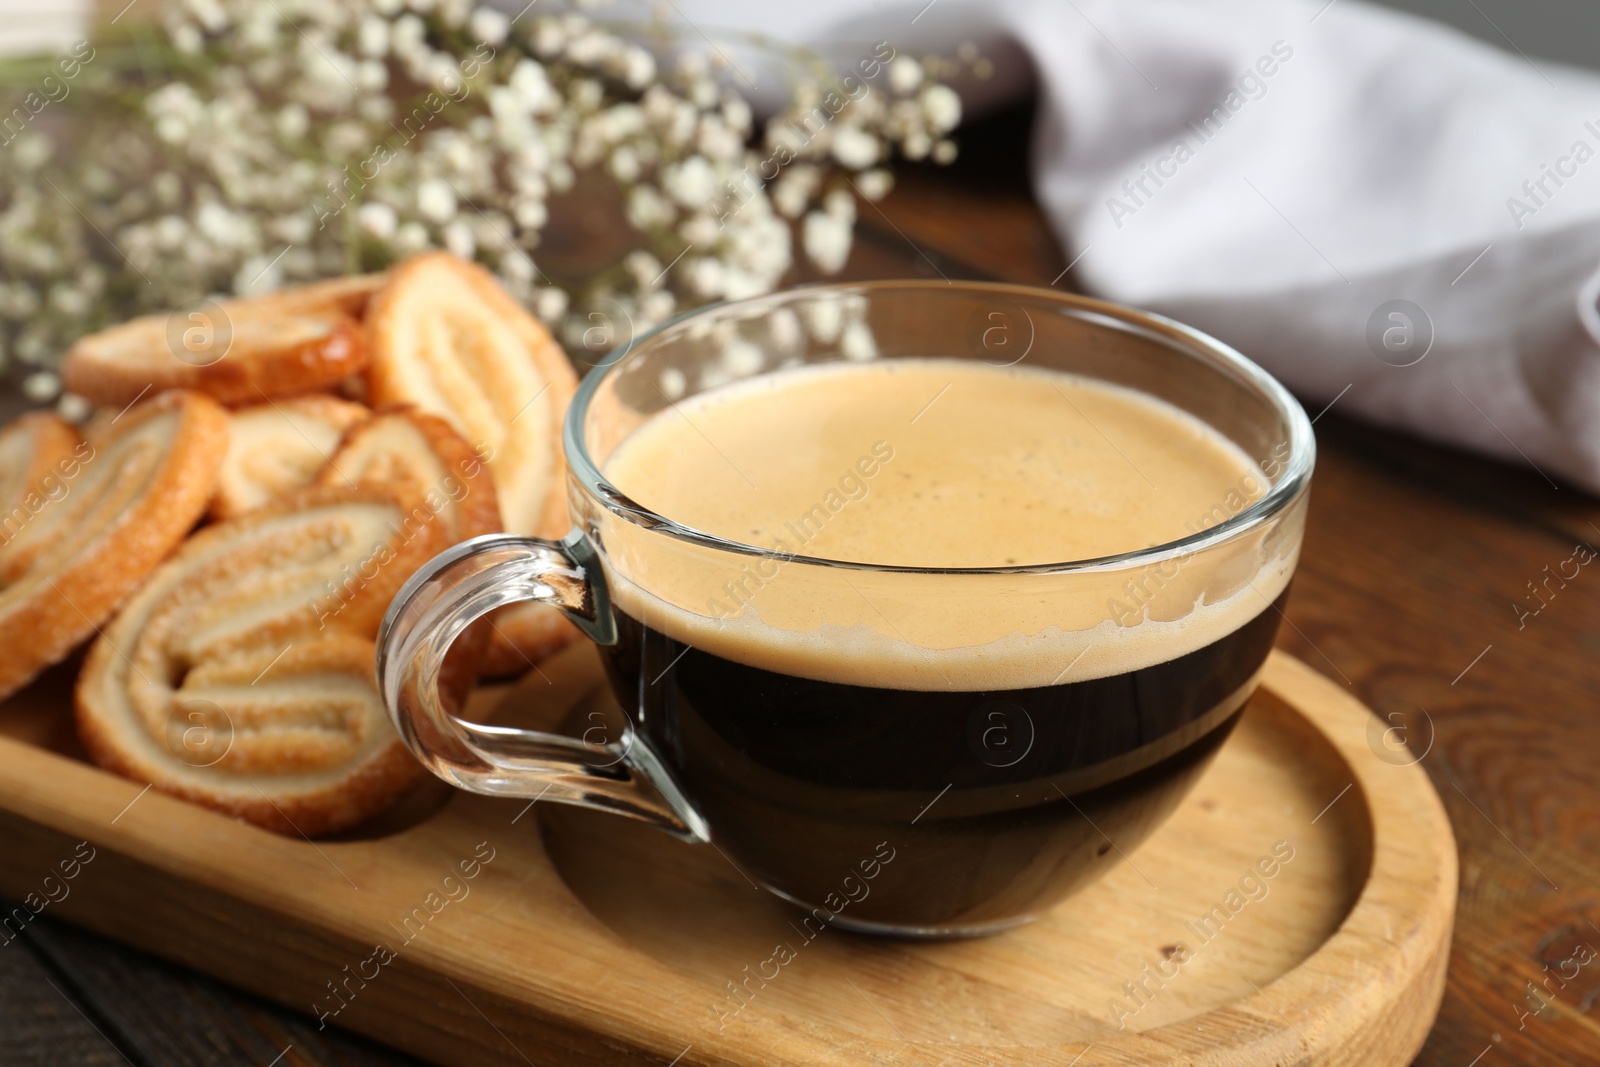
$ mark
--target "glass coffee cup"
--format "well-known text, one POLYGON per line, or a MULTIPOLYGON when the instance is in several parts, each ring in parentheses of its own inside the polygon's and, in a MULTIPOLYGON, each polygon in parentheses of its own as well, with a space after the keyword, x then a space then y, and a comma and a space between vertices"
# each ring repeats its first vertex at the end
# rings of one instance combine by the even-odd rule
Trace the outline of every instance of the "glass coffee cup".
MULTIPOLYGON (((565 418, 572 532, 560 542, 492 534, 452 547, 415 575, 392 604, 379 642, 378 682, 403 739, 432 773, 468 791, 579 805, 645 821, 691 841, 713 842, 750 877, 828 926, 917 937, 987 934, 1035 917, 1124 858, 1170 814, 1242 715, 1271 648, 1299 551, 1315 448, 1306 414, 1282 386, 1237 352, 1179 323, 1082 297, 1002 284, 894 281, 810 287, 706 308, 670 322, 609 357, 585 378, 565 418), (1055 374, 1145 398, 1223 440, 1242 457, 1240 481, 1205 497, 1180 537, 1093 558, 983 566, 919 566, 808 554, 805 517, 788 542, 761 545, 705 531, 623 493, 608 475, 621 448, 659 417, 683 418, 696 399, 760 385, 780 394, 802 375, 866 367, 977 370, 973 363, 1055 374), (597 645, 629 728, 615 744, 463 721, 442 705, 437 685, 446 652, 473 620, 522 600, 557 606, 597 645)), ((889 475, 893 446, 880 441, 840 483, 854 487, 889 475)), ((809 511, 815 524, 843 514, 828 499, 809 511)), ((996 539, 1024 516, 993 516, 996 539)))

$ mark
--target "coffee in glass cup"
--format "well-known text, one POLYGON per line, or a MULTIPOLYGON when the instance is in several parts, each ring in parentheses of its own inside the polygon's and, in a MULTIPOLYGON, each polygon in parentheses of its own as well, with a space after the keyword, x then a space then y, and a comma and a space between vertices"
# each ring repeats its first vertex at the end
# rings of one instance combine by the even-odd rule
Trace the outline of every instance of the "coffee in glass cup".
POLYGON ((717 845, 752 878, 829 924, 877 932, 934 935, 987 933, 1031 918, 1126 857, 1172 810, 1243 714, 1273 640, 1298 553, 1313 446, 1303 411, 1276 383, 1233 351, 1174 323, 1081 298, 1008 286, 896 282, 799 290, 696 312, 640 340, 586 378, 566 424, 575 532, 559 545, 498 536, 460 545, 416 577, 392 608, 380 656, 381 679, 404 735, 431 769, 468 789, 602 806, 717 845), (573 739, 459 722, 437 705, 437 662, 471 618, 518 598, 558 603, 595 639, 630 729, 604 760, 573 739))

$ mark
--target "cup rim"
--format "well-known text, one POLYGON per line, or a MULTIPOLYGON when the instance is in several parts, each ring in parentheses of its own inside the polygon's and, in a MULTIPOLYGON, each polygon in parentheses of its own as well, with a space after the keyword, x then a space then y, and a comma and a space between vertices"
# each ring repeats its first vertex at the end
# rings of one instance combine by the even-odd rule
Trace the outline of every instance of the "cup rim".
POLYGON ((881 279, 868 281, 811 283, 753 297, 704 305, 672 317, 613 350, 584 376, 567 410, 562 429, 563 450, 570 471, 580 488, 600 506, 638 527, 694 545, 743 556, 868 572, 941 575, 1038 574, 1116 570, 1187 556, 1235 538, 1268 522, 1304 494, 1314 468, 1316 445, 1311 424, 1302 406, 1281 383, 1237 350, 1200 331, 1159 314, 1048 288, 1001 282, 912 279, 881 279), (1289 449, 1282 478, 1261 499, 1212 527, 1163 544, 1105 556, 1040 564, 981 567, 925 567, 830 559, 757 546, 722 537, 682 524, 639 504, 607 481, 584 445, 582 429, 591 401, 604 380, 632 355, 663 334, 686 322, 764 304, 779 306, 789 300, 829 290, 842 294, 898 289, 924 289, 946 293, 954 286, 963 290, 1041 299, 1114 321, 1115 326, 1160 335, 1203 356, 1209 356, 1244 378, 1283 416, 1287 428, 1289 449))

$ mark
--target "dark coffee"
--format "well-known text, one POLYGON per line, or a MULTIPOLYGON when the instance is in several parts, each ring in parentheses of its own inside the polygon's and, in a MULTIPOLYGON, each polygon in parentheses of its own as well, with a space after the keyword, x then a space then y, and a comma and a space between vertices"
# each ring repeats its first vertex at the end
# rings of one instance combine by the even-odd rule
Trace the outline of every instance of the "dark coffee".
POLYGON ((741 842, 737 861, 753 877, 818 910, 813 922, 980 927, 1042 910, 1108 870, 1162 822, 1231 731, 1242 710, 1241 691, 1259 670, 1271 647, 1280 615, 1268 608, 1232 633, 1185 656, 1122 674, 1040 688, 978 692, 930 692, 864 687, 794 677, 701 652, 618 612, 619 643, 605 651, 608 670, 620 692, 641 694, 637 723, 711 825, 741 842))
POLYGON ((742 556, 620 528, 602 545, 619 638, 606 652, 613 683, 640 730, 729 854, 749 875, 814 911, 816 923, 948 932, 984 930, 1036 914, 1126 857, 1168 814, 1235 725, 1273 642, 1294 549, 1247 538, 1143 565, 1061 566, 1174 542, 1245 508, 1267 490, 1261 470, 1225 436, 1176 408, 1143 394, 1068 375, 955 361, 902 360, 798 369, 703 393, 646 421, 609 457, 606 474, 634 500, 691 527, 768 551, 742 556))

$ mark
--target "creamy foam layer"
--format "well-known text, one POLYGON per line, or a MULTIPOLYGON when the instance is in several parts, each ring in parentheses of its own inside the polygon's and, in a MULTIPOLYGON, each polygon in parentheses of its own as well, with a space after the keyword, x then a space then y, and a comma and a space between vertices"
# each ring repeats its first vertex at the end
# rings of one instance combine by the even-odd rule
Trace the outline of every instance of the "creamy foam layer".
POLYGON ((1111 555, 1179 540, 1248 507, 1268 490, 1268 480, 1246 454, 1217 432, 1172 405, 1120 387, 1054 372, 941 359, 813 366, 759 377, 692 397, 648 419, 604 464, 609 481, 640 503, 687 526, 785 554, 759 560, 706 550, 623 524, 605 536, 614 596, 619 608, 676 639, 739 662, 818 679, 911 689, 971 690, 1046 685, 1114 674, 1174 658, 1225 636, 1265 609, 1288 583, 1299 544, 1300 511, 1226 546, 1153 565, 1099 572, 1043 575, 893 574, 809 565, 788 556, 936 568, 1034 565, 1111 555))

